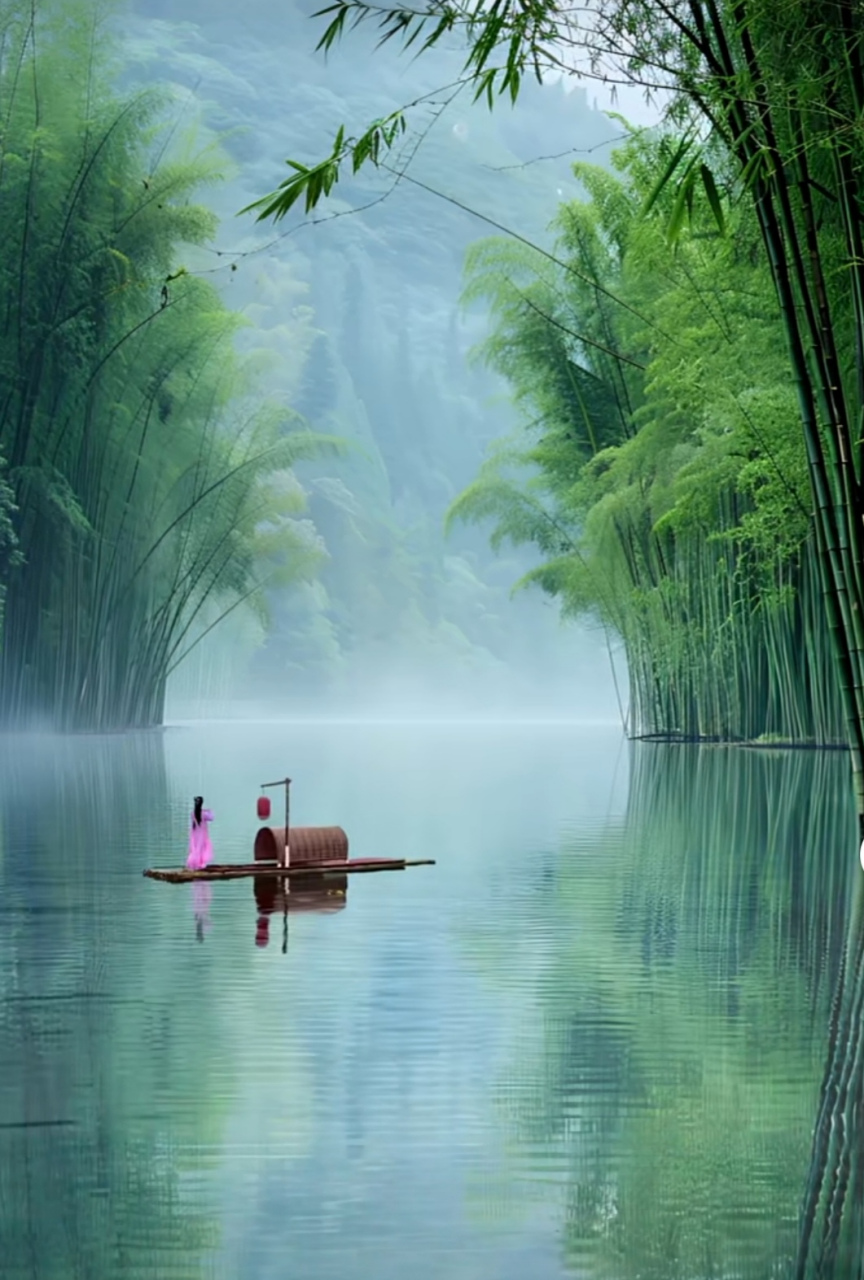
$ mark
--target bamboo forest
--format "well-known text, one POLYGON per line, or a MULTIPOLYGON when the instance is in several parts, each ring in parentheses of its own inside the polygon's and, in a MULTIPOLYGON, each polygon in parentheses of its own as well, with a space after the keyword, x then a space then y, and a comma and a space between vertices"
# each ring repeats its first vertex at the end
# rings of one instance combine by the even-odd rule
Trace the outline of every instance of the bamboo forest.
POLYGON ((864 1280, 864 5, 858 0, 422 0, 408 8, 359 0, 0 0, 0 1063, 0 1275, 3 1280, 557 1280, 864 1280))

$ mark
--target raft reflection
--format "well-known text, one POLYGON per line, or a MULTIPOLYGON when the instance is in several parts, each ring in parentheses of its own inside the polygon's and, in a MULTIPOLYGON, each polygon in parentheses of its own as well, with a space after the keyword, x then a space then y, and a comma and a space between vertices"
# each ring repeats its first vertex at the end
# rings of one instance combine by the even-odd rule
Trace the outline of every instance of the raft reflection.
MULTIPOLYGON (((257 947, 266 947, 269 943, 270 916, 280 912, 287 930, 287 917, 289 913, 310 912, 330 914, 344 909, 347 904, 348 875, 311 876, 293 883, 273 877, 255 876, 253 883, 254 896, 258 912, 255 941, 257 947)), ((283 934, 283 953, 287 947, 287 937, 283 934)))

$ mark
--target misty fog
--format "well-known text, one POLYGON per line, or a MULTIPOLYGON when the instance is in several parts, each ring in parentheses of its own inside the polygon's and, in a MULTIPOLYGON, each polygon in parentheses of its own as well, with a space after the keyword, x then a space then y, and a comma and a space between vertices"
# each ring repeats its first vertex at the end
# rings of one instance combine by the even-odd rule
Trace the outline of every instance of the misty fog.
MULTIPOLYGON (((517 420, 504 382, 469 359, 488 326, 483 307, 460 307, 464 251, 495 228, 445 197, 542 245, 558 200, 578 192, 569 165, 578 155, 603 164, 621 125, 590 105, 587 91, 529 86, 517 110, 489 110, 464 98, 406 139, 404 154, 416 148, 407 173, 439 194, 375 170, 341 182, 321 212, 260 225, 238 211, 281 181, 287 155, 312 160, 325 152, 338 125, 369 120, 454 77, 459 55, 436 52, 419 64, 383 48, 364 32, 347 48, 316 55, 312 6, 153 1, 122 17, 125 75, 132 83, 170 85, 183 126, 196 123, 200 146, 217 139, 229 158, 223 181, 205 193, 222 220, 214 249, 190 252, 183 263, 218 284, 227 304, 249 321, 239 345, 260 360, 260 392, 296 408, 312 428, 352 442, 346 456, 296 468, 323 558, 308 581, 266 591, 266 608, 242 605, 205 637, 170 679, 167 702, 169 720, 236 715, 402 718, 556 718, 620 723, 622 714, 610 668, 616 641, 597 625, 560 621, 558 605, 534 587, 512 594, 513 585, 537 560, 528 550, 488 547, 488 529, 457 526, 444 536, 446 507, 474 478, 489 443, 510 433, 517 420)), ((621 697, 626 700, 626 669, 616 652, 621 697)))

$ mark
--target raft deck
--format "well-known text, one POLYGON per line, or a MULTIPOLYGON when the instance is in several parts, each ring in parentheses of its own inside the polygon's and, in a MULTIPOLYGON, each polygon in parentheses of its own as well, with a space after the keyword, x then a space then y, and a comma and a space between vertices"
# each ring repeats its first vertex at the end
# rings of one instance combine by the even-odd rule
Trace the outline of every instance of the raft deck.
POLYGON ((199 870, 184 868, 152 868, 144 870, 143 875, 152 879, 172 883, 181 883, 195 881, 227 880, 254 877, 296 878, 382 871, 396 871, 415 866, 435 865, 435 859, 381 859, 367 858, 313 863, 303 865, 287 866, 278 863, 261 861, 245 864, 212 864, 199 870))

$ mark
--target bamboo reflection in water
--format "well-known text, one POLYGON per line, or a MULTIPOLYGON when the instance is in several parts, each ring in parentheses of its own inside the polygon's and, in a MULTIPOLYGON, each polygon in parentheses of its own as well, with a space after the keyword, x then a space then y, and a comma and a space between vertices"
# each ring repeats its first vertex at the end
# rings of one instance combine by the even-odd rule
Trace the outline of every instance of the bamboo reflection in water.
MULTIPOLYGON (((766 774, 772 755, 742 753, 736 793, 717 783, 720 757, 715 751, 680 752, 667 748, 665 765, 655 770, 643 755, 651 780, 634 778, 632 818, 645 819, 644 806, 672 811, 685 794, 704 797, 697 810, 704 816, 699 838, 718 848, 724 843, 747 868, 752 855, 764 850, 764 877, 773 898, 786 882, 779 918, 784 920, 783 932, 793 947, 794 960, 808 977, 814 1014, 832 988, 827 1036, 827 1054, 800 1217, 797 1257, 789 1271, 798 1280, 860 1280, 864 1275, 864 1132, 861 1121, 864 1104, 864 880, 847 858, 835 856, 855 846, 852 807, 832 802, 838 791, 838 762, 826 754, 792 753, 787 758, 782 787, 772 787, 766 774), (729 833, 725 841, 710 841, 711 828, 729 833)), ((699 907, 718 913, 723 928, 709 927, 710 934, 730 940, 741 937, 740 900, 733 906, 726 891, 720 898, 701 896, 699 907)), ((727 888, 745 883, 738 875, 727 877, 727 888)), ((758 933, 755 920, 743 935, 758 933)))
POLYGON ((101 738, 10 737, 0 741, 0 898, 3 908, 3 969, 0 973, 0 1272, 4 1280, 137 1279, 198 1280, 219 1238, 219 1224, 199 1206, 193 1189, 207 1171, 198 1147, 214 1123, 208 1061, 199 1068, 199 1087, 183 1114, 166 1097, 166 1083, 187 1069, 192 1039, 202 1037, 218 1053, 205 970, 201 976, 193 1026, 187 1029, 172 1016, 177 972, 153 945, 153 915, 145 900, 122 892, 131 848, 152 839, 164 848, 171 842, 171 806, 161 735, 140 734, 101 738))
POLYGON ((762 928, 768 931, 773 964, 780 968, 788 957, 807 977, 814 997, 833 981, 841 966, 845 932, 845 906, 851 884, 842 854, 855 827, 846 791, 846 760, 832 752, 649 745, 635 749, 626 824, 640 846, 627 885, 635 907, 648 915, 657 896, 679 900, 678 916, 697 922, 693 940, 702 958, 719 947, 725 968, 737 965, 762 928))
MULTIPOLYGON (((782 1233, 777 1236, 777 1251, 745 1274, 794 1274, 797 1280, 849 1280, 864 1275, 861 1259, 861 1111, 864 1076, 862 1020, 864 1009, 864 932, 860 927, 862 899, 860 876, 844 854, 854 845, 854 808, 847 802, 846 761, 829 753, 698 750, 671 747, 637 755, 627 825, 642 833, 640 845, 658 852, 630 883, 630 909, 656 925, 659 900, 680 902, 679 918, 695 921, 692 939, 702 966, 711 958, 715 974, 756 973, 754 961, 760 938, 768 937, 771 958, 768 972, 779 976, 790 967, 806 979, 807 1001, 792 1016, 816 1027, 828 1011, 828 1063, 823 1081, 802 1215, 797 1260, 786 1262, 782 1233), (666 851, 648 834, 666 832, 666 851), (847 914, 853 902, 847 940, 847 914), (676 889, 675 874, 684 877, 676 889)), ((722 1261, 730 1243, 716 1242, 707 1250, 724 1275, 722 1261)), ((785 1216, 779 1167, 776 1173, 778 1223, 785 1216)), ((719 1217, 723 1198, 712 1188, 719 1217)), ((737 1176, 747 1180, 750 1172, 743 1167, 737 1176)))
MULTIPOLYGON (((855 833, 846 759, 842 754, 634 744, 628 806, 623 826, 566 840, 549 881, 537 886, 537 937, 545 942, 536 982, 540 1036, 519 1038, 519 1054, 499 1094, 523 1153, 526 1195, 546 1168, 561 1170, 565 1257, 577 1272, 611 1280, 664 1280, 735 1276, 743 1280, 788 1279, 794 1270, 801 1199, 832 999, 842 965, 853 870, 845 856, 855 833)), ((493 924, 483 927, 487 966, 508 982, 508 939, 493 924)))
POLYGON ((796 1280, 861 1280, 864 1274, 864 1128, 861 1115, 864 1108, 864 878, 858 874, 850 911, 848 941, 837 983, 829 1029, 827 1055, 801 1217, 799 1246, 794 1275, 796 1280))

